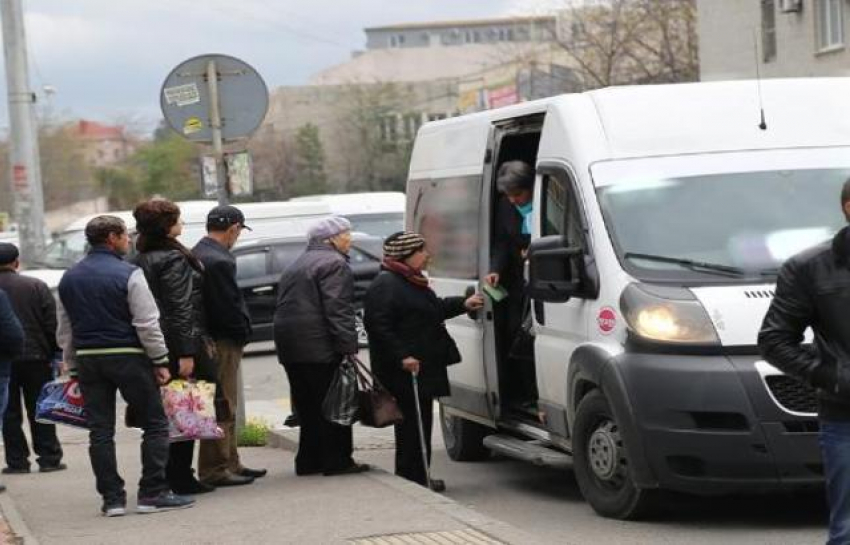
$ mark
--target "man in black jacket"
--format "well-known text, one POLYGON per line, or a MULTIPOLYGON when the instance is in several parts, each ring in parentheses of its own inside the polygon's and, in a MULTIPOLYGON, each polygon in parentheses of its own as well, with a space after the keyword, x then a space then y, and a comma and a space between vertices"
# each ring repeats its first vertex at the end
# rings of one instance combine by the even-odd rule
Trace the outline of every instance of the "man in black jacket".
POLYGON ((251 229, 245 225, 245 217, 237 207, 222 205, 211 210, 207 219, 207 235, 193 249, 194 255, 203 263, 205 270, 203 297, 207 312, 208 332, 215 342, 218 368, 218 385, 229 408, 227 419, 219 422, 225 434, 224 439, 201 441, 199 456, 199 476, 202 482, 216 487, 249 484, 266 473, 266 469, 251 469, 242 465, 238 456, 235 422, 238 401, 237 380, 244 347, 249 341, 251 333, 251 323, 246 304, 236 282, 236 260, 230 251, 244 229, 251 229))
MULTIPOLYGON (((23 348, 24 340, 24 334, 23 329, 13 310, 11 302, 5 292, 0 288, 0 413, 4 412, 6 407, 8 394, 8 385, 12 359, 20 354, 23 348)), ((5 491, 6 487, 0 484, 0 492, 5 491)))
MULTIPOLYGON (((779 273, 775 297, 764 320, 758 339, 759 346, 765 360, 787 373, 805 381, 818 389, 821 451, 824 465, 830 508, 829 545, 850 544, 850 321, 847 314, 850 309, 850 227, 845 227, 831 240, 796 255, 785 262, 779 273), (814 331, 815 348, 804 344, 804 333, 809 327, 814 331)), ((850 222, 850 179, 842 188, 841 201, 845 216, 850 222)))
POLYGON ((13 360, 9 386, 8 406, 3 418, 3 435, 6 463, 3 473, 30 473, 29 457, 30 453, 22 427, 25 405, 33 446, 41 472, 61 470, 67 467, 61 463, 63 454, 54 426, 35 422, 35 404, 43 386, 52 379, 52 360, 58 349, 56 342, 56 305, 48 286, 40 280, 18 274, 19 262, 19 252, 17 247, 9 243, 0 243, 0 288, 6 291, 25 333, 26 338, 23 353, 13 360))

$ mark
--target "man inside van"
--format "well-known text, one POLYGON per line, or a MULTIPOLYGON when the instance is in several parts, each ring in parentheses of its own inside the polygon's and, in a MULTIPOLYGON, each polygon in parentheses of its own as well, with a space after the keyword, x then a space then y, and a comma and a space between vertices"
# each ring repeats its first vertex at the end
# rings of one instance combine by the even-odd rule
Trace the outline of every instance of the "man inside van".
POLYGON ((244 348, 251 336, 251 323, 244 297, 236 282, 236 261, 231 251, 243 230, 248 229, 243 213, 235 206, 221 205, 212 209, 207 216, 207 235, 192 249, 193 253, 204 265, 203 299, 207 316, 207 328, 215 343, 218 368, 218 386, 229 409, 226 419, 220 422, 225 435, 223 439, 201 441, 199 452, 199 476, 202 482, 217 487, 247 485, 266 474, 266 469, 251 469, 242 465, 238 456, 235 417, 237 410, 237 379, 244 348))
MULTIPOLYGON (((758 337, 758 343, 764 359, 784 372, 799 378, 818 389, 818 414, 820 426, 820 443, 830 508, 829 545, 850 544, 850 321, 848 317, 848 302, 850 298, 850 227, 844 227, 832 239, 789 258, 779 271, 776 291, 758 337), (804 345, 804 333, 809 326, 814 331, 815 346, 804 345)), ((841 206, 846 219, 850 222, 850 180, 846 180, 841 193, 841 206)))
POLYGON ((530 328, 529 302, 525 294, 524 264, 531 236, 535 171, 533 167, 524 161, 517 160, 504 162, 498 169, 496 182, 497 188, 501 195, 496 206, 493 243, 491 253, 491 271, 484 280, 492 286, 501 286, 507 291, 508 297, 496 306, 497 346, 502 362, 507 360, 503 393, 510 403, 527 405, 532 409, 537 399, 537 393, 533 354, 529 353, 530 349, 524 324, 530 328))

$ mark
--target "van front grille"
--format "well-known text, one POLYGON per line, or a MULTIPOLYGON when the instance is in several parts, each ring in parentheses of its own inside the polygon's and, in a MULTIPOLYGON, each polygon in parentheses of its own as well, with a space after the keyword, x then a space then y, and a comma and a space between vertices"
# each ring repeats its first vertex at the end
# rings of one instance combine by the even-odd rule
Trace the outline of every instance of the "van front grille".
POLYGON ((775 375, 764 378, 771 393, 780 405, 787 410, 794 412, 805 413, 817 413, 817 397, 815 388, 793 377, 782 375, 775 375))
POLYGON ((746 298, 755 299, 769 299, 773 298, 775 294, 774 290, 745 290, 744 294, 746 298))

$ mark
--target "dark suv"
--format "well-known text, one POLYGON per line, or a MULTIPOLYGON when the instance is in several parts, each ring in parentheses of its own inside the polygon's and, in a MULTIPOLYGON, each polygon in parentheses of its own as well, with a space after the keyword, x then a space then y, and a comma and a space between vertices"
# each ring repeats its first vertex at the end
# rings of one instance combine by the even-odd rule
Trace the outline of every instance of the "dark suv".
MULTIPOLYGON (((246 300, 253 325, 252 342, 273 340, 273 321, 277 298, 278 284, 282 274, 297 258, 305 250, 306 242, 302 236, 298 238, 271 238, 253 241, 236 247, 233 251, 237 261, 237 282, 246 300)), ((354 233, 350 254, 350 267, 354 274, 355 286, 356 324, 360 347, 366 346, 367 340, 363 322, 363 298, 370 283, 379 272, 382 258, 382 238, 354 233)))

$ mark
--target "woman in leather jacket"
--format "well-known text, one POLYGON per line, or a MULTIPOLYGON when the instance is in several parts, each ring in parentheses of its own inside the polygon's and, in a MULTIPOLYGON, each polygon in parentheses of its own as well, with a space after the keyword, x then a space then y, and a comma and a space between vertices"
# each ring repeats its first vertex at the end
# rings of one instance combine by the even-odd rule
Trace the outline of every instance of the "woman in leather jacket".
MULTIPOLYGON (((134 261, 143 271, 160 311, 160 323, 169 351, 171 374, 186 379, 193 377, 208 379, 214 377, 212 344, 206 334, 204 304, 202 296, 203 274, 204 270, 201 262, 176 239, 183 232, 179 206, 165 199, 152 199, 139 204, 134 210, 138 235, 136 242, 138 254, 134 261)), ((210 492, 215 488, 197 480, 191 468, 194 455, 194 441, 183 441, 170 444, 167 478, 174 493, 183 495, 210 492)))

